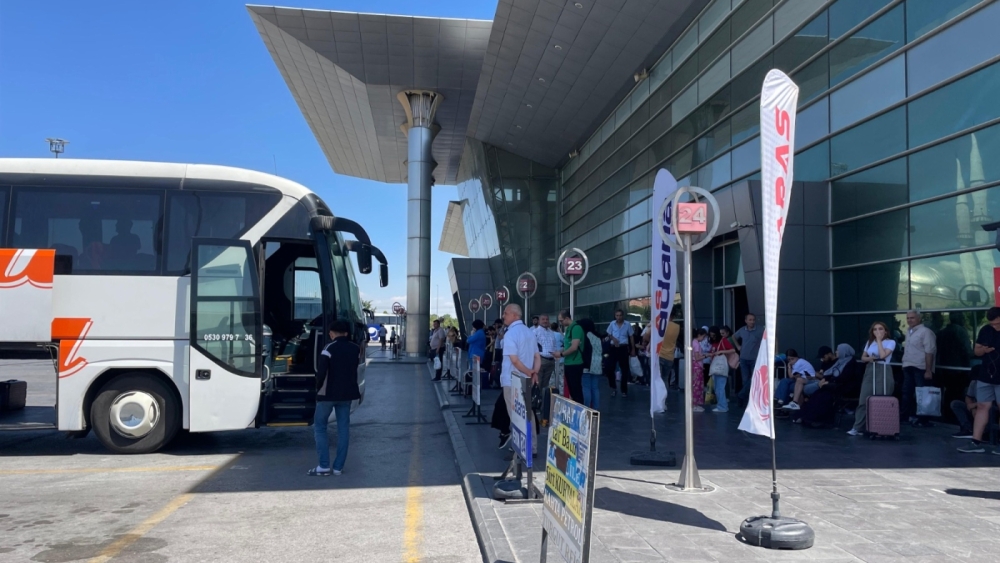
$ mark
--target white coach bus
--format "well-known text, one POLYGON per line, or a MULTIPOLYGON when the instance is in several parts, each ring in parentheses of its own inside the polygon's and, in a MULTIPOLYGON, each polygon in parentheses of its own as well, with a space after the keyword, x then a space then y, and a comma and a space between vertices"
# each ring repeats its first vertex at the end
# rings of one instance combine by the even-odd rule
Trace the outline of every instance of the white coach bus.
MULTIPOLYGON (((320 198, 299 184, 268 174, 221 166, 63 159, 0 159, 0 346, 6 348, 39 345, 51 350, 56 382, 53 404, 0 413, 0 431, 51 428, 81 434, 93 430, 104 446, 117 453, 146 453, 162 448, 182 429, 203 432, 312 423, 315 403, 314 365, 333 320, 349 320, 355 341, 365 349, 367 327, 349 254, 355 252, 361 273, 371 272, 372 247, 365 231, 353 221, 336 217, 320 198), (342 233, 352 233, 358 240, 345 240, 342 233)), ((373 249, 381 260, 380 281, 385 286, 388 274, 381 252, 373 249)), ((358 378, 364 399, 364 367, 358 378)), ((4 368, 4 379, 17 375, 4 368)))

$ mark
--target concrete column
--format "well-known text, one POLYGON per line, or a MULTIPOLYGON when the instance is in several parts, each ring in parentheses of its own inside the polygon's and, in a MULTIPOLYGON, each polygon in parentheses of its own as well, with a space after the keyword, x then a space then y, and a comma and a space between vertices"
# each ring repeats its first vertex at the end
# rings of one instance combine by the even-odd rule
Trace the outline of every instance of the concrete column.
POLYGON ((407 354, 411 356, 421 356, 426 350, 429 330, 431 253, 431 201, 432 173, 436 165, 431 154, 432 141, 438 127, 433 124, 434 113, 442 97, 434 92, 418 91, 400 92, 398 97, 407 113, 408 121, 402 128, 408 139, 407 182, 408 203, 407 208, 407 299, 406 303, 408 328, 406 339, 407 354))

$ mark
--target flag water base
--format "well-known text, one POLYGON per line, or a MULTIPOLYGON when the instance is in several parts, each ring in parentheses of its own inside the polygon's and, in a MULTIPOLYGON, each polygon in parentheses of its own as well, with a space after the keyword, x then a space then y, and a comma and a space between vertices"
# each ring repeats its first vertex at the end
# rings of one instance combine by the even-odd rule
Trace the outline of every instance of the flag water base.
POLYGON ((741 539, 748 544, 769 549, 799 550, 811 548, 814 544, 815 534, 811 527, 805 522, 792 518, 781 516, 779 508, 779 496, 778 492, 772 492, 773 511, 771 516, 759 516, 748 518, 741 523, 740 530, 741 539))
POLYGON ((643 466, 674 467, 678 464, 674 452, 648 451, 633 451, 630 456, 630 465, 643 466))
POLYGON ((522 486, 521 479, 499 480, 493 487, 493 498, 499 500, 504 500, 525 499, 527 496, 527 492, 522 486))
POLYGON ((741 522, 740 531, 743 540, 750 545, 771 549, 800 550, 809 548, 813 546, 815 536, 814 532, 809 525, 802 521, 786 517, 755 516, 741 522))

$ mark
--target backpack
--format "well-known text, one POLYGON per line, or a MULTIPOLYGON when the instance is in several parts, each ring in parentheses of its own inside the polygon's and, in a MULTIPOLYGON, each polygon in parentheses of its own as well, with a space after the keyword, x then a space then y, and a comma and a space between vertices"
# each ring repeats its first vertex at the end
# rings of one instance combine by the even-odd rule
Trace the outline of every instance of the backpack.
POLYGON ((591 366, 593 351, 593 347, 589 339, 589 335, 585 334, 583 341, 583 347, 582 354, 584 370, 585 369, 589 371, 591 366))

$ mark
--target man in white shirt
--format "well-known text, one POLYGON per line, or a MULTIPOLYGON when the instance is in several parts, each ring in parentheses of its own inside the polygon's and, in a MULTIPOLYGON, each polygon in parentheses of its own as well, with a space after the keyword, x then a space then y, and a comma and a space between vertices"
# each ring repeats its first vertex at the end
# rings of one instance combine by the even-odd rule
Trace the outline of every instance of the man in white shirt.
POLYGON ((909 310, 906 315, 908 330, 902 357, 903 387, 901 405, 901 416, 916 427, 928 427, 932 425, 926 416, 916 416, 916 387, 932 385, 934 363, 937 350, 936 345, 936 335, 931 329, 922 324, 921 314, 915 310, 909 310))
POLYGON ((781 408, 791 410, 799 410, 800 406, 798 403, 801 399, 802 390, 807 383, 816 381, 816 375, 815 370, 810 362, 800 357, 794 349, 790 349, 786 351, 786 359, 788 367, 788 376, 795 379, 795 389, 792 401, 781 408))
MULTIPOLYGON (((503 358, 500 377, 505 401, 509 414, 513 416, 514 401, 517 394, 522 393, 523 385, 522 379, 528 380, 532 383, 538 383, 538 373, 541 361, 537 341, 533 333, 522 321, 522 310, 518 304, 510 304, 505 307, 503 314, 503 321, 507 328, 504 338, 503 358)), ((506 439, 502 441, 501 449, 506 446, 509 441, 509 431, 506 439)))
POLYGON ((540 325, 532 329, 538 343, 541 361, 538 378, 540 389, 545 389, 551 385, 551 380, 555 367, 555 360, 552 353, 556 348, 555 340, 560 336, 551 330, 548 315, 540 315, 540 325))
MULTIPOLYGON (((611 356, 621 373, 620 387, 623 398, 627 396, 628 379, 631 375, 629 361, 633 344, 633 327, 624 320, 624 312, 620 309, 615 312, 615 319, 609 326, 607 332, 611 345, 611 356)), ((615 375, 613 369, 608 375, 613 397, 615 394, 615 375)))
MULTIPOLYGON (((434 320, 432 324, 432 329, 429 336, 429 346, 432 352, 431 359, 435 357, 439 358, 443 365, 443 359, 444 347, 446 336, 439 320, 434 320)), ((442 368, 436 369, 434 381, 439 381, 442 377, 442 368)))

